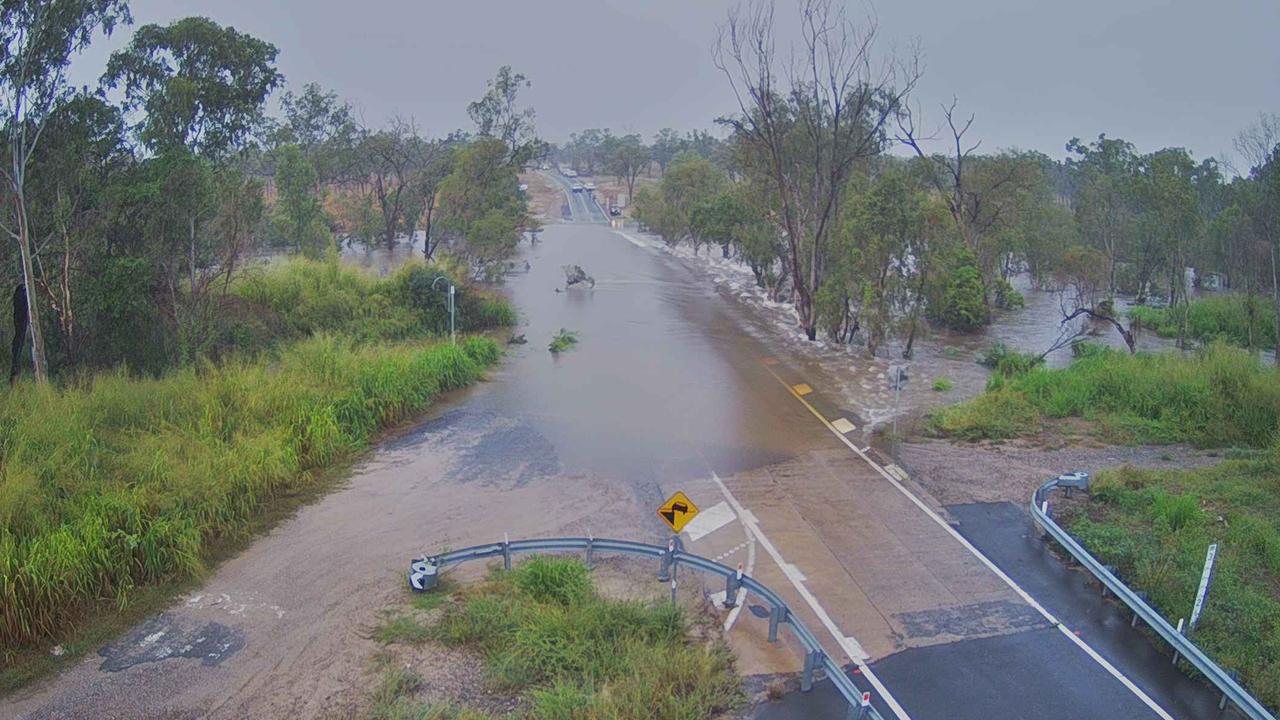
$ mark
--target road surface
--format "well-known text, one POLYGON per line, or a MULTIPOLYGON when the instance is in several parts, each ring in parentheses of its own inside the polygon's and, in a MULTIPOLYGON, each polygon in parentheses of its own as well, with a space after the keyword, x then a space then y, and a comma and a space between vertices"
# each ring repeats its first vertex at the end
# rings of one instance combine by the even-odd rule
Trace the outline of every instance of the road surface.
MULTIPOLYGON (((60 676, 6 700, 0 715, 27 718, 220 718, 341 716, 357 703, 377 610, 398 594, 407 558, 426 550, 520 536, 585 533, 661 541, 663 534, 653 509, 675 489, 689 493, 705 515, 685 536, 691 551, 741 564, 781 594, 874 698, 883 715, 905 720, 1216 717, 1215 698, 1181 675, 1075 574, 1062 569, 1029 532, 1017 506, 998 504, 945 508, 861 448, 861 419, 830 401, 818 371, 760 342, 744 329, 742 309, 689 268, 635 236, 610 230, 597 208, 569 195, 575 222, 550 224, 525 255, 532 269, 507 279, 527 336, 488 382, 447 400, 434 414, 382 443, 339 490, 305 509, 212 573, 202 588, 60 676), (557 292, 566 265, 578 264, 597 279, 595 288, 557 292), (560 327, 578 332, 578 347, 554 357, 545 347, 560 327)), ((798 670, 793 647, 764 643, 764 621, 751 604, 724 617, 744 673, 798 670)), ((828 685, 760 708, 758 718, 844 717, 828 685)))

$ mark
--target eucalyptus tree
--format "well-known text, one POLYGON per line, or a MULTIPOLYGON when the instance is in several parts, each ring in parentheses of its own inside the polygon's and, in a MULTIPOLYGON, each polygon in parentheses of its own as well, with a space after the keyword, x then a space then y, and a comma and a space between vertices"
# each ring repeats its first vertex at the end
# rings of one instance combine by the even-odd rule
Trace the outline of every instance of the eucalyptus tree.
POLYGON ((36 288, 37 280, 33 259, 34 253, 28 214, 27 172, 50 114, 58 104, 73 92, 67 85, 65 74, 73 55, 85 48, 99 31, 109 35, 117 25, 131 21, 127 3, 123 0, 3 0, 0 4, 0 122, 4 123, 6 161, 0 171, 5 190, 12 195, 12 213, 3 224, 4 231, 18 244, 22 274, 22 292, 27 330, 15 327, 15 337, 30 332, 32 362, 37 383, 47 381, 47 359, 36 288))
POLYGON ((153 156, 146 160, 138 193, 148 211, 147 234, 158 248, 169 312, 176 329, 179 358, 192 358, 207 339, 214 280, 232 266, 247 242, 242 234, 226 234, 227 224, 214 222, 225 210, 219 203, 244 203, 246 194, 261 187, 244 183, 238 172, 226 162, 261 123, 266 97, 284 80, 274 65, 277 49, 269 43, 202 17, 187 17, 165 25, 150 24, 139 28, 127 46, 111 55, 101 81, 105 89, 122 91, 126 110, 139 115, 133 125, 134 133, 153 156))
POLYGON ((792 62, 783 69, 777 55, 772 4, 754 3, 732 9, 714 47, 715 65, 724 73, 737 100, 738 113, 722 120, 732 129, 734 141, 754 147, 763 161, 756 165, 778 198, 780 226, 787 240, 791 281, 799 323, 809 340, 816 339, 818 320, 814 300, 823 282, 826 247, 838 224, 838 208, 844 185, 858 161, 880 154, 886 143, 885 129, 920 75, 913 59, 900 63, 875 57, 876 24, 873 18, 859 28, 830 0, 804 0, 800 5, 800 44, 791 52, 792 62))
POLYGON ((485 95, 468 105, 467 112, 474 124, 478 135, 499 140, 507 147, 506 161, 518 168, 546 154, 547 146, 537 135, 535 125, 536 113, 533 107, 523 107, 518 106, 520 90, 531 87, 531 83, 523 74, 513 71, 510 65, 503 65, 488 83, 485 95))

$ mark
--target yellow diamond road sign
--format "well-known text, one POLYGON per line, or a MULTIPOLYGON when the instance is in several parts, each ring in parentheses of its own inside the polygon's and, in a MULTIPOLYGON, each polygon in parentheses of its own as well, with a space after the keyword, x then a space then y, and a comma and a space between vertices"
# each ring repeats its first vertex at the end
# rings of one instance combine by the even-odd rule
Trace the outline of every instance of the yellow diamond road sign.
POLYGON ((658 508, 657 514, 674 532, 679 533, 687 523, 695 517, 699 511, 696 505, 682 491, 677 491, 658 508))

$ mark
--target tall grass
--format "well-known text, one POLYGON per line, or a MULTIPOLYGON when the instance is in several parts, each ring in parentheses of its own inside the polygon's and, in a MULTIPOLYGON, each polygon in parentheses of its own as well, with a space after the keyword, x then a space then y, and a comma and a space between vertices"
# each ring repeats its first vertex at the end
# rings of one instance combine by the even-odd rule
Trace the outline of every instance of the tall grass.
POLYGON ((1217 343, 1196 353, 1129 354, 1092 345, 1081 351, 1071 366, 1063 369, 1034 368, 1008 378, 998 373, 991 376, 986 393, 974 400, 933 411, 929 423, 938 433, 969 439, 1003 439, 1037 431, 1043 418, 1078 417, 1096 421, 1099 431, 1116 440, 1161 443, 1186 442, 1209 447, 1232 446, 1264 447, 1273 441, 1280 425, 1280 372, 1245 351, 1217 343))
POLYGON ((1066 524, 1097 557, 1117 567, 1127 583, 1148 594, 1154 604, 1172 624, 1190 615, 1208 544, 1220 544, 1213 589, 1193 638, 1220 663, 1240 673, 1246 686, 1272 707, 1280 707, 1280 466, 1274 448, 1254 458, 1230 460, 1212 467, 1183 471, 1153 471, 1124 468, 1095 475, 1088 511, 1066 516, 1066 524))
MULTIPOLYGON (((199 364, 153 379, 131 377, 122 370, 101 374, 62 388, 19 384, 0 399, 0 646, 10 648, 60 636, 86 605, 108 598, 124 604, 136 585, 195 574, 211 539, 240 531, 266 501, 312 482, 314 472, 364 447, 375 433, 424 409, 439 393, 473 383, 500 352, 490 340, 474 338, 457 345, 373 344, 322 334, 284 347, 272 356, 199 364)), ((297 272, 333 272, 320 267, 297 272)))
MULTIPOLYGON (((666 603, 648 604, 604 599, 597 595, 585 567, 577 560, 539 556, 519 565, 512 573, 499 576, 480 587, 466 589, 452 602, 447 603, 433 632, 444 644, 472 646, 485 654, 489 682, 496 688, 525 696, 528 711, 520 716, 541 720, 698 720, 722 715, 742 703, 742 687, 731 665, 731 654, 722 642, 702 644, 691 641, 682 611, 666 603)), ((402 694, 395 704, 403 711, 429 711, 402 694)))
POLYGON ((1270 348, 1275 346, 1275 308, 1267 299, 1252 295, 1232 293, 1198 298, 1185 305, 1162 308, 1139 306, 1130 309, 1129 316, 1142 327, 1150 329, 1162 337, 1177 337, 1185 315, 1188 337, 1207 343, 1217 340, 1223 340, 1242 347, 1270 348))
POLYGON ((339 333, 363 340, 402 339, 449 332, 447 294, 450 283, 456 284, 456 330, 462 333, 516 324, 516 315, 509 303, 456 280, 459 274, 446 267, 410 262, 384 278, 344 265, 333 258, 321 261, 297 258, 243 275, 232 288, 235 295, 265 313, 267 321, 281 325, 284 337, 305 337, 317 332, 339 333))

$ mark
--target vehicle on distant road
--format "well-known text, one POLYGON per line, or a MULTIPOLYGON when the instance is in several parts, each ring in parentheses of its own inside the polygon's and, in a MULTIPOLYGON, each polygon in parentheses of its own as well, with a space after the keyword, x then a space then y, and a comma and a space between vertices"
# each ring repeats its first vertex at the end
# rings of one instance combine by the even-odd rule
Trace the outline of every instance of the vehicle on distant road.
POLYGON ((581 183, 573 183, 571 187, 572 191, 576 193, 583 192, 585 188, 581 183))

